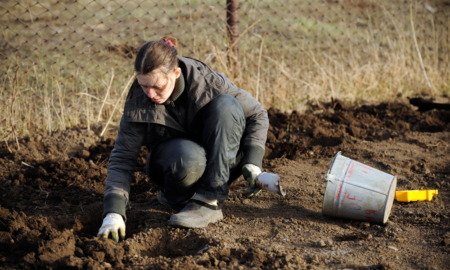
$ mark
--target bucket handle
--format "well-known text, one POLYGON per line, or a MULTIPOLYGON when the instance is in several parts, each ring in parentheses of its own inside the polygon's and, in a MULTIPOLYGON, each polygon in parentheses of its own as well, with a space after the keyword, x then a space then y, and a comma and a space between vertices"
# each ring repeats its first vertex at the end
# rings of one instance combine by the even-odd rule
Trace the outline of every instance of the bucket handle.
POLYGON ((340 179, 334 175, 329 173, 328 173, 324 175, 324 180, 329 182, 340 181, 342 180, 340 179))

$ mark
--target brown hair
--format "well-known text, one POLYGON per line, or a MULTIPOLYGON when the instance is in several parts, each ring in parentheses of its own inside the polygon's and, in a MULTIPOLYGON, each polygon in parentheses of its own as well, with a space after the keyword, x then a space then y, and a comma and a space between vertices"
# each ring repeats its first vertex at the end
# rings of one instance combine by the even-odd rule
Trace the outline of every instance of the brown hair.
POLYGON ((162 68, 162 71, 166 73, 175 68, 178 67, 178 62, 176 46, 178 42, 176 38, 169 36, 163 36, 160 40, 156 41, 150 41, 144 44, 139 50, 135 60, 135 72, 139 74, 147 74, 158 68, 162 68))

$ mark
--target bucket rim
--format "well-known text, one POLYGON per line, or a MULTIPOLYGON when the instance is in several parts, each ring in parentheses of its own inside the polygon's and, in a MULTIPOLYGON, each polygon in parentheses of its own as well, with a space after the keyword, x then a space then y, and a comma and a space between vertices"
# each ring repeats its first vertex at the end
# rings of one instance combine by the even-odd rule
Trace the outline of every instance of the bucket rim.
POLYGON ((328 170, 327 173, 328 174, 330 173, 334 163, 339 156, 342 156, 341 152, 343 151, 338 151, 335 155, 331 162, 328 170))
POLYGON ((327 173, 323 176, 323 178, 327 184, 325 188, 324 194, 324 198, 322 202, 322 212, 324 211, 326 202, 325 201, 325 195, 330 184, 329 182, 330 182, 327 178, 330 174, 333 167, 333 165, 338 157, 341 156, 341 150, 339 150, 334 156, 332 160, 329 165, 327 173))
POLYGON ((385 202, 385 209, 384 214, 382 220, 382 224, 386 224, 389 219, 390 214, 391 214, 394 201, 396 188, 397 186, 397 182, 398 180, 396 175, 391 175, 394 177, 393 178, 390 185, 389 191, 386 197, 385 202))

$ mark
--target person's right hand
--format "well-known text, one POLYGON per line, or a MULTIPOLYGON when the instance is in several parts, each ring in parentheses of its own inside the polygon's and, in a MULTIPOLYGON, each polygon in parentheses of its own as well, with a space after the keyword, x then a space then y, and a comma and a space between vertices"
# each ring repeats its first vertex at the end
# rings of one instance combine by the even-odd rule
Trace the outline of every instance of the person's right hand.
POLYGON ((116 213, 108 213, 103 220, 102 226, 101 227, 98 232, 97 236, 103 238, 108 238, 110 234, 111 238, 117 242, 119 241, 119 234, 121 239, 125 239, 125 227, 126 229, 125 223, 121 215, 116 213))
POLYGON ((242 173, 244 178, 248 183, 249 185, 247 191, 245 192, 247 197, 251 197, 255 196, 261 192, 261 188, 257 187, 256 185, 256 181, 255 181, 258 175, 262 173, 262 169, 257 166, 252 164, 245 164, 242 168, 242 173))

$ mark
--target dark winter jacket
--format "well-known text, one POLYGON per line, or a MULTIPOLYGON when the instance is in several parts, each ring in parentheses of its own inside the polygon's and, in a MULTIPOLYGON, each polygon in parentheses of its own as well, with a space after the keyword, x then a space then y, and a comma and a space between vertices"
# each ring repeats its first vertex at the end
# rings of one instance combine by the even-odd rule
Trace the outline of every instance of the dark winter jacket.
POLYGON ((237 87, 227 78, 211 69, 203 63, 195 59, 184 57, 179 57, 179 65, 182 71, 182 75, 177 81, 175 88, 182 88, 181 93, 174 93, 165 104, 156 104, 147 97, 136 80, 129 91, 126 101, 123 115, 120 124, 119 132, 109 162, 104 199, 104 214, 111 212, 119 213, 125 218, 125 208, 128 201, 128 196, 130 189, 130 183, 133 179, 141 146, 146 144, 150 149, 162 139, 173 137, 184 137, 189 138, 191 131, 192 123, 200 109, 216 97, 222 94, 228 94, 236 97, 243 109, 246 119, 246 127, 241 147, 244 154, 244 164, 249 163, 262 167, 262 163, 269 124, 267 112, 256 99, 247 92, 237 87))

